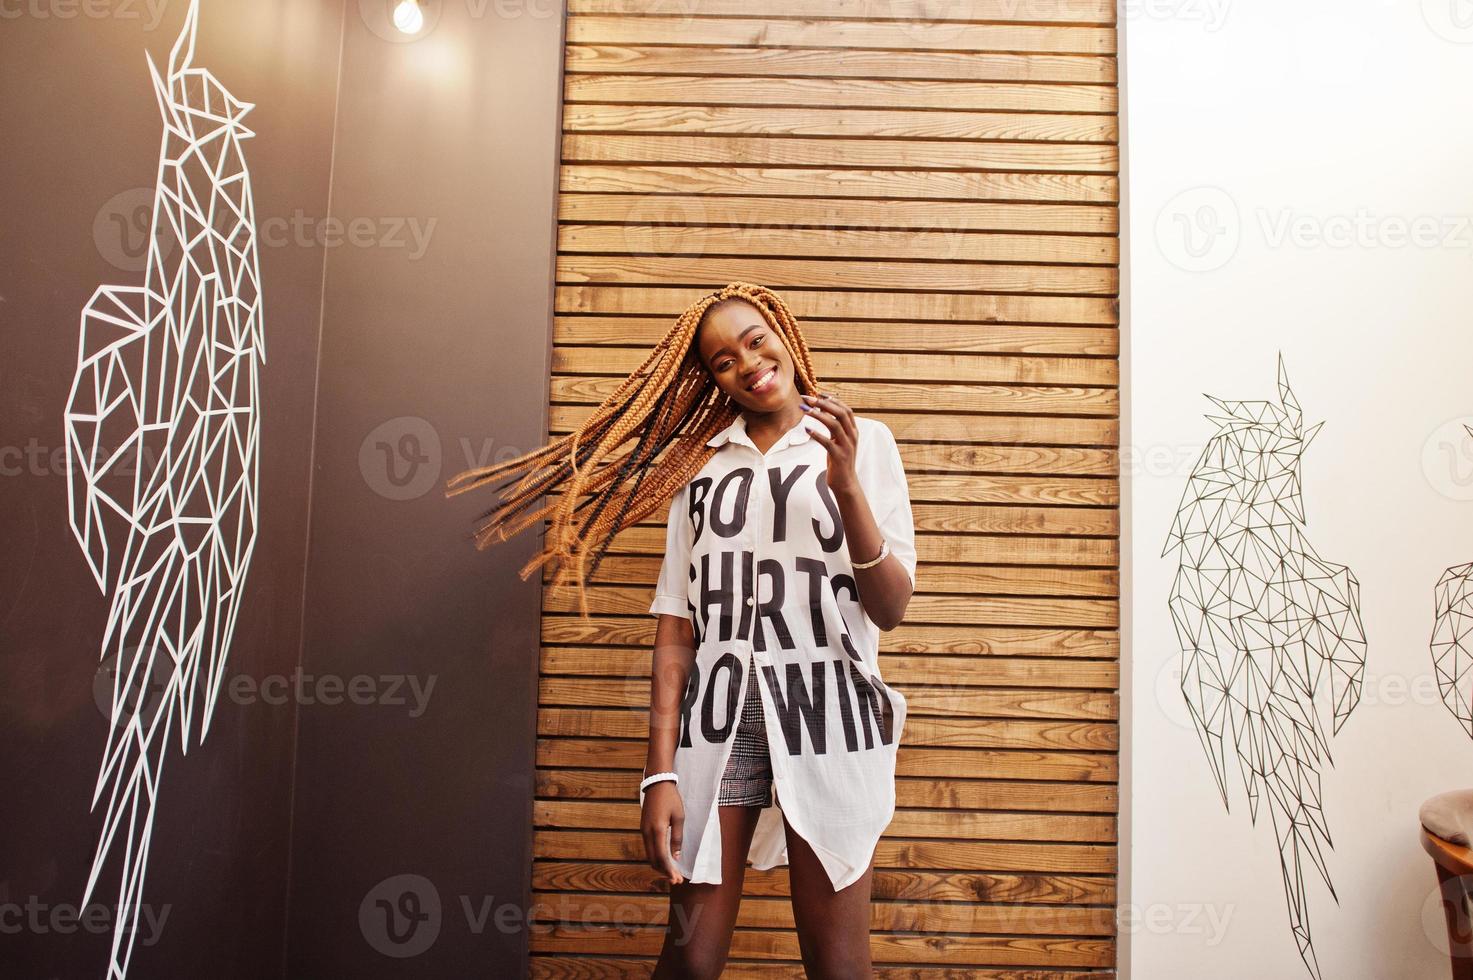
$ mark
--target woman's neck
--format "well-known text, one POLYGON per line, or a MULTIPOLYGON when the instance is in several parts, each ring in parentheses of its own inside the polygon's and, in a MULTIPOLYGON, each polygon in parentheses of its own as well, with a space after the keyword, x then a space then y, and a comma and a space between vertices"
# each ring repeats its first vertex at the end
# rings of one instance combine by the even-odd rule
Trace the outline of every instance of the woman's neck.
POLYGON ((804 413, 799 399, 796 395, 793 400, 773 412, 757 412, 747 409, 741 411, 745 415, 747 434, 763 453, 785 433, 800 422, 804 413))

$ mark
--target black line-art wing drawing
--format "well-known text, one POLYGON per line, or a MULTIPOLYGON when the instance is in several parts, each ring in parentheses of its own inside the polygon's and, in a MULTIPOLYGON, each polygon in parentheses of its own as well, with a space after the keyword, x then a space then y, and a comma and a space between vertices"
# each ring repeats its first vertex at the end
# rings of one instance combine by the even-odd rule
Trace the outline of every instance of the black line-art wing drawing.
MULTIPOLYGON (((1473 562, 1447 568, 1435 587, 1435 621, 1430 646, 1440 693, 1444 703, 1469 735, 1473 738, 1473 562)), ((1469 434, 1473 436, 1473 427, 1468 427, 1469 434)))
POLYGON ((1359 583, 1348 567, 1323 560, 1305 536, 1300 473, 1302 455, 1321 425, 1304 430, 1302 412, 1289 387, 1281 356, 1278 371, 1279 404, 1263 401, 1226 401, 1208 397, 1222 412, 1207 418, 1219 427, 1195 464, 1163 554, 1179 553, 1179 564, 1168 601, 1182 653, 1182 690, 1225 806, 1228 802, 1228 755, 1233 755, 1255 825, 1261 796, 1266 795, 1278 846, 1290 923, 1303 963, 1313 978, 1321 977, 1310 935, 1305 874, 1311 865, 1334 897, 1335 893, 1320 845, 1333 846, 1321 805, 1321 765, 1332 762, 1326 732, 1337 733, 1359 701, 1365 666, 1366 641, 1360 614, 1359 583))
POLYGON ((147 58, 164 126, 144 285, 101 285, 82 312, 78 364, 65 415, 69 465, 68 497, 71 526, 110 609, 100 657, 115 659, 110 726, 91 808, 105 800, 105 818, 82 902, 88 904, 110 854, 121 862, 108 980, 124 979, 133 950, 162 769, 172 735, 183 753, 206 737, 217 699, 257 533, 259 366, 265 362, 254 204, 241 142, 254 134, 241 122, 253 106, 236 100, 207 70, 193 67, 199 0, 191 0, 183 30, 173 46, 165 76, 147 58))

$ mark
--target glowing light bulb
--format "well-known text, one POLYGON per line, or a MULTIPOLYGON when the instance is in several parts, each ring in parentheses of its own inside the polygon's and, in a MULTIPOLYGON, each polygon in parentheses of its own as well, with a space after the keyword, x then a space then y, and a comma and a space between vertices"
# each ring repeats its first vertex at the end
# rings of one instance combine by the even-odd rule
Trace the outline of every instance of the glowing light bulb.
POLYGON ((418 0, 400 0, 393 12, 393 21, 396 28, 406 34, 417 34, 424 25, 424 16, 418 0))

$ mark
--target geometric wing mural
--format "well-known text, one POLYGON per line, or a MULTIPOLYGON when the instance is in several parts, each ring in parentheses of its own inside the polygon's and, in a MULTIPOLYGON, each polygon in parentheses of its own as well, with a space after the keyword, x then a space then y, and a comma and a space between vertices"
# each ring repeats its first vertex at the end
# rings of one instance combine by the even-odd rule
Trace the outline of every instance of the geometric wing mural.
POLYGON ((147 59, 164 124, 144 284, 98 287, 81 315, 78 364, 65 415, 70 524, 110 608, 100 658, 114 662, 109 729, 91 807, 105 806, 105 815, 82 904, 86 906, 111 856, 120 877, 108 977, 120 980, 126 975, 142 902, 155 805, 171 741, 177 737, 181 754, 206 737, 221 684, 257 531, 259 368, 265 359, 254 206, 241 142, 254 134, 241 123, 252 105, 237 101, 207 70, 193 67, 199 0, 191 0, 185 25, 171 52, 165 76, 147 59))
POLYGON ((1323 560, 1305 535, 1300 472, 1303 453, 1321 425, 1304 430, 1302 412, 1291 391, 1280 356, 1278 375, 1279 402, 1210 400, 1221 412, 1206 417, 1219 427, 1194 465, 1163 554, 1177 553, 1179 564, 1168 600, 1182 655, 1181 689, 1225 806, 1229 806, 1229 760, 1248 801, 1251 822, 1256 825, 1260 803, 1266 801, 1276 838, 1290 926, 1306 969, 1315 979, 1321 976, 1311 939, 1305 877, 1311 867, 1335 897, 1322 847, 1333 847, 1321 802, 1321 765, 1332 764, 1328 742, 1359 702, 1365 666, 1366 641, 1360 614, 1359 583, 1348 567, 1323 560))
POLYGON ((1448 568, 1438 582, 1435 591, 1435 623, 1430 646, 1439 688, 1443 701, 1469 735, 1473 737, 1473 563, 1448 568))

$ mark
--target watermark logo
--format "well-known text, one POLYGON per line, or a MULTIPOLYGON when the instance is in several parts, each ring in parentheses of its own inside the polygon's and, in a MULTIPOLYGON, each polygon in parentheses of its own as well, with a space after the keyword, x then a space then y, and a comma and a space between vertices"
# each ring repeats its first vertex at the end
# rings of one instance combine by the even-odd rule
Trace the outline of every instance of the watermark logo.
POLYGON ((1161 210, 1156 221, 1155 235, 1158 247, 1166 260, 1185 271, 1202 272, 1219 269, 1234 257, 1241 241, 1241 220, 1236 202, 1224 189, 1213 186, 1200 186, 1177 193, 1161 210))
POLYGON ((149 663, 140 663, 136 644, 125 647, 122 654, 114 653, 102 659, 94 676, 93 694, 100 714, 116 729, 126 729, 137 719, 145 729, 149 726, 148 719, 155 718, 174 681, 173 661, 161 644, 149 663), (119 678, 120 662, 125 675, 119 678))
POLYGON ((1424 22, 1439 37, 1452 43, 1465 44, 1473 43, 1473 0, 1421 0, 1421 12, 1424 22))
POLYGON ((430 880, 418 874, 401 874, 383 880, 366 894, 359 908, 360 931, 371 947, 382 954, 394 958, 407 958, 420 955, 431 947, 439 936, 442 920, 441 900, 438 891, 430 880))
POLYGON ((80 907, 69 903, 45 903, 36 895, 29 895, 23 905, 17 901, 0 901, 0 936, 27 933, 39 935, 67 935, 82 932, 97 935, 113 934, 115 923, 123 923, 125 931, 131 930, 136 934, 138 943, 147 948, 159 942, 172 909, 171 903, 158 906, 140 902, 136 907, 125 903, 114 907, 95 902, 80 907))
POLYGON ((438 432, 426 419, 416 416, 400 416, 386 421, 367 434, 360 446, 359 457, 360 471, 371 490, 388 499, 402 501, 421 497, 436 485, 441 471, 442 449, 438 432))
POLYGON ((1424 475, 1428 482, 1439 494, 1456 501, 1473 501, 1473 416, 1465 416, 1447 420, 1433 431, 1422 447, 1421 460, 1424 475))
POLYGON ((153 234, 152 217, 155 192, 153 187, 136 187, 115 194, 98 209, 93 222, 93 239, 99 255, 114 267, 126 272, 139 272, 147 269, 150 239, 157 239, 161 258, 167 258, 174 248, 174 237, 161 231, 157 236, 153 234))
POLYGON ((168 4, 166 0, 0 0, 0 21, 24 18, 66 20, 84 19, 97 20, 107 19, 144 21, 142 30, 149 33, 158 27, 168 4))
POLYGON ((1174 725, 1184 730, 1192 730, 1194 725, 1187 699, 1182 689, 1183 669, 1183 657, 1179 654, 1168 657, 1155 675, 1154 693, 1162 714, 1174 725))

